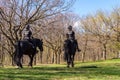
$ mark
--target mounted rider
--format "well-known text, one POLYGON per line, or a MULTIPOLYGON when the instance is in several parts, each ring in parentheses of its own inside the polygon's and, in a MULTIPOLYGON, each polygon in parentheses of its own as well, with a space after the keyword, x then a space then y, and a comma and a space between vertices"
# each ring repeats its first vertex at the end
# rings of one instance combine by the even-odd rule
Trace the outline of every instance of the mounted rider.
POLYGON ((68 28, 68 32, 66 34, 66 38, 64 42, 63 48, 64 52, 64 60, 67 61, 67 65, 68 63, 67 67, 69 67, 70 63, 73 68, 74 66, 74 62, 73 64, 74 58, 74 57, 76 50, 79 51, 81 51, 78 46, 78 43, 76 39, 75 38, 75 33, 72 29, 72 28, 71 24, 68 28))
POLYGON ((34 49, 34 45, 32 41, 33 36, 32 38, 32 32, 30 28, 30 25, 28 24, 25 29, 23 34, 24 36, 24 40, 27 40, 29 43, 30 41, 30 43, 34 49))
POLYGON ((68 32, 65 34, 69 37, 68 38, 70 41, 75 43, 78 51, 80 51, 80 49, 79 49, 77 40, 75 38, 75 33, 72 29, 72 28, 71 24, 69 27, 68 25, 68 32))

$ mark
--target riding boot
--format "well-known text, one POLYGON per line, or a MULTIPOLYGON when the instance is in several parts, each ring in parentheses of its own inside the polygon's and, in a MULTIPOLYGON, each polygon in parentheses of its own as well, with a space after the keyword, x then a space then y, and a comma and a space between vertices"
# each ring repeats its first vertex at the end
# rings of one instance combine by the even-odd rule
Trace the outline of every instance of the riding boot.
POLYGON ((33 50, 35 48, 34 44, 30 38, 28 40, 32 46, 33 50))
POLYGON ((31 41, 32 48, 35 49, 35 47, 33 43, 31 41))
POLYGON ((30 42, 30 45, 32 45, 32 48, 35 49, 35 45, 34 47, 33 43, 30 42))

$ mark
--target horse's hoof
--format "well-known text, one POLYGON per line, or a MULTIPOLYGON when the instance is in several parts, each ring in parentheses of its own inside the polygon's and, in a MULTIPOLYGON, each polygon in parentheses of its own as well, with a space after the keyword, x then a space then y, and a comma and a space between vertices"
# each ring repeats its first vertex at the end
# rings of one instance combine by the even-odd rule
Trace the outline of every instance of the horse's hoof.
POLYGON ((74 65, 71 66, 74 67, 74 65))
POLYGON ((69 68, 69 66, 66 67, 69 68))
POLYGON ((16 66, 16 69, 22 69, 23 67, 16 66))
POLYGON ((29 68, 34 68, 31 66, 29 66, 29 68))
POLYGON ((28 68, 34 68, 32 66, 28 65, 28 68))

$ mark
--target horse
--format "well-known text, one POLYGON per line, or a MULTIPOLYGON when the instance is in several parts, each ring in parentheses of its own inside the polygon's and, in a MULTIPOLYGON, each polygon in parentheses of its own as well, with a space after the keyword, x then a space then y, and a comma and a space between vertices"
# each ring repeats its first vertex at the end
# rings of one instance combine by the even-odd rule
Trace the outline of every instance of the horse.
POLYGON ((72 68, 73 66, 74 68, 74 57, 75 55, 77 49, 79 51, 77 52, 82 51, 78 49, 77 44, 76 42, 78 41, 74 40, 72 41, 68 39, 64 41, 64 60, 67 61, 67 67, 70 67, 70 63, 72 68))
POLYGON ((22 63, 21 63, 21 59, 23 57, 23 55, 28 55, 30 59, 30 61, 28 66, 31 66, 32 67, 33 59, 36 53, 37 53, 37 49, 36 49, 38 47, 41 52, 43 52, 43 41, 39 39, 36 38, 31 39, 32 43, 30 43, 29 41, 26 40, 20 40, 16 42, 16 45, 15 45, 15 52, 14 52, 14 55, 13 58, 16 65, 18 66, 18 68, 23 68, 22 63), (34 47, 33 47, 33 44, 34 44, 34 47), (32 43, 34 43, 32 44, 32 43))

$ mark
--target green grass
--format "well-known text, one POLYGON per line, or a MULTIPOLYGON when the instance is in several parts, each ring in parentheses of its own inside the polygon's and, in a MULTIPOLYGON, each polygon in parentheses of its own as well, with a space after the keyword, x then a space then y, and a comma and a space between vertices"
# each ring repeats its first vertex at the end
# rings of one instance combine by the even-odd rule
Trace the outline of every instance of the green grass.
POLYGON ((115 59, 113 60, 100 61, 94 62, 87 62, 85 63, 75 62, 75 67, 73 68, 66 68, 66 65, 64 64, 57 65, 55 64, 48 64, 44 65, 44 63, 42 66, 42 64, 38 66, 33 66, 35 67, 31 68, 26 67, 22 69, 17 69, 13 67, 5 68, 0 68, 0 80, 120 80, 120 59, 115 59))

